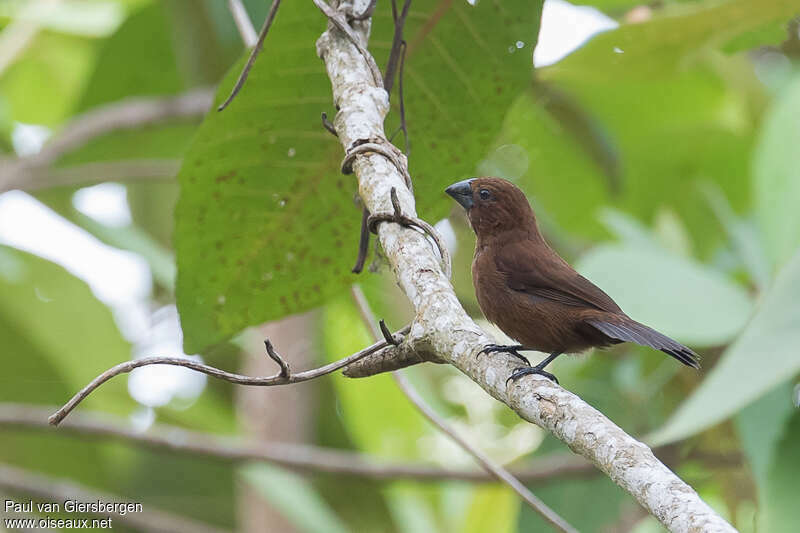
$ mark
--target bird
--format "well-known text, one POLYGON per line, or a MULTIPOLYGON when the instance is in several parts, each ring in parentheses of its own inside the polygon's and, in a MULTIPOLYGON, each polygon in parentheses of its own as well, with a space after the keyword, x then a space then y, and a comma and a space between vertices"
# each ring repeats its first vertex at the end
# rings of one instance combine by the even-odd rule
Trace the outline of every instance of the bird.
POLYGON ((699 370, 699 356, 691 349, 655 330, 630 318, 605 292, 576 271, 550 247, 539 230, 535 214, 523 191, 508 180, 494 177, 474 177, 453 184, 444 191, 465 209, 471 226, 476 235, 476 243, 472 266, 473 283, 480 309, 487 319, 520 344, 512 345, 489 344, 477 354, 503 352, 510 353, 528 365, 514 369, 508 380, 516 380, 525 375, 538 374, 558 383, 558 379, 544 368, 564 353, 579 353, 592 348, 602 348, 625 342, 630 342, 662 351, 688 366, 699 370), (551 354, 534 367, 519 351, 542 351, 551 354))

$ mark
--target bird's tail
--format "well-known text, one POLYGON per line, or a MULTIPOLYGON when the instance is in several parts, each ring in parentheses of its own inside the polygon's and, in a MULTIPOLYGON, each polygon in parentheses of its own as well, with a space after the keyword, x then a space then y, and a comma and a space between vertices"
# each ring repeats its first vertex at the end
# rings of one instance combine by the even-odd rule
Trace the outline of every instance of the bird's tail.
POLYGON ((657 349, 673 357, 684 364, 696 369, 701 368, 699 363, 700 357, 693 351, 687 347, 651 328, 626 317, 624 320, 610 322, 597 319, 591 319, 587 322, 610 338, 625 342, 632 342, 657 349))

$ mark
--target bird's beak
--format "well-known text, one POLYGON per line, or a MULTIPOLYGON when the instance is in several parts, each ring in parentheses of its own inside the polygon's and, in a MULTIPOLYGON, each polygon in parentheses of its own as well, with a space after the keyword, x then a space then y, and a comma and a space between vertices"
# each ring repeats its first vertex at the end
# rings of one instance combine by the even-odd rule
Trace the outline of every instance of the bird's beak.
POLYGON ((471 184, 472 178, 455 183, 448 187, 445 191, 450 196, 468 211, 473 205, 471 184))

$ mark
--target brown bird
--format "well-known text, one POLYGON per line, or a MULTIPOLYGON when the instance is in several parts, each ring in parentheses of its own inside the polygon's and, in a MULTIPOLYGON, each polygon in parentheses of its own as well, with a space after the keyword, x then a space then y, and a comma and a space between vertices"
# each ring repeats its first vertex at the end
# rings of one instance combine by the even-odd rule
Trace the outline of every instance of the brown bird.
POLYGON ((539 231, 535 215, 523 192, 510 182, 499 178, 482 177, 465 180, 452 185, 444 191, 465 208, 477 239, 472 268, 473 281, 479 305, 486 318, 495 324, 510 337, 522 343, 518 345, 489 345, 479 353, 508 352, 523 360, 529 366, 515 369, 509 379, 516 379, 527 374, 539 374, 558 382, 556 377, 543 369, 562 353, 577 353, 592 347, 604 347, 625 342, 631 342, 663 351, 688 366, 699 369, 699 358, 695 352, 659 332, 628 317, 606 293, 578 273, 549 246, 539 231), (534 367, 518 352, 526 350, 542 351, 551 355, 534 367))

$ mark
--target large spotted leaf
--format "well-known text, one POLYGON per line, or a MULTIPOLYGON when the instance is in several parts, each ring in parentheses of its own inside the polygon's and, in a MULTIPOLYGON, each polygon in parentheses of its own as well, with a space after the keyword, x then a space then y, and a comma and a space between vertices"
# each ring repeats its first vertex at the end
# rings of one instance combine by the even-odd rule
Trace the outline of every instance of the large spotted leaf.
MULTIPOLYGON (((237 99, 223 113, 210 112, 189 150, 179 176, 181 192, 176 215, 177 295, 187 350, 194 351, 233 335, 245 327, 319 305, 351 283, 358 237, 359 213, 353 204, 355 181, 338 173, 342 146, 320 126, 320 111, 332 111, 330 84, 313 45, 325 27, 325 19, 304 2, 283 3, 264 49, 237 99)), ((471 174, 496 136, 511 102, 530 81, 532 48, 537 34, 542 2, 480 2, 476 7, 463 2, 417 3, 410 11, 405 33, 408 44, 404 90, 412 149, 410 164, 422 216, 434 220, 445 215, 450 205, 441 191, 458 177, 471 174)), ((389 3, 383 3, 375 15, 370 48, 380 62, 388 55, 393 29, 389 3)), ((220 85, 217 102, 227 95, 241 66, 241 61, 220 85)), ((387 132, 397 125, 395 92, 387 132)))

